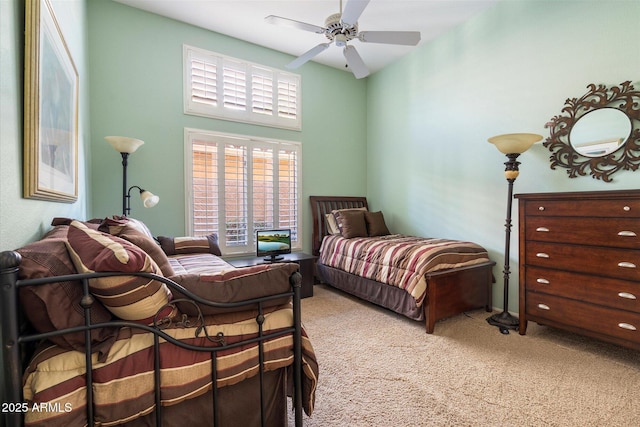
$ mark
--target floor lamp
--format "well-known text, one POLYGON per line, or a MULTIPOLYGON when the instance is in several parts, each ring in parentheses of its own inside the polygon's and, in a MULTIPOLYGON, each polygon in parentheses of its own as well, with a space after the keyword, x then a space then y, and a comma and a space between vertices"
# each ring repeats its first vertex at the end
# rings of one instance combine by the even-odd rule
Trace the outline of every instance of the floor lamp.
POLYGON ((144 141, 134 138, 118 136, 106 136, 105 139, 114 149, 120 153, 122 158, 123 174, 122 213, 125 217, 131 212, 130 203, 130 191, 135 188, 140 191, 140 196, 143 202, 144 207, 148 208, 156 205, 159 201, 159 197, 148 191, 134 185, 127 189, 127 175, 128 159, 129 155, 137 150, 140 146, 144 144, 144 141))
POLYGON ((503 312, 487 317, 487 322, 492 325, 497 326, 502 334, 508 334, 510 329, 517 329, 519 324, 519 319, 510 314, 508 309, 510 264, 510 237, 512 224, 511 217, 513 194, 513 184, 519 174, 518 166, 520 163, 516 159, 534 144, 544 138, 540 135, 527 133, 514 133, 495 136, 488 139, 488 141, 496 146, 498 150, 505 154, 509 160, 505 163, 505 176, 508 182, 507 215, 505 225, 505 242, 504 281, 503 312))

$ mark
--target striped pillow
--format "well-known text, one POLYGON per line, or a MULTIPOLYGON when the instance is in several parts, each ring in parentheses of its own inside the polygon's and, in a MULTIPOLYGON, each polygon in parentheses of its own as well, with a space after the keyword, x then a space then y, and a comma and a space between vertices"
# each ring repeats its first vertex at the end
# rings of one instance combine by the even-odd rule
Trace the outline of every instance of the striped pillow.
MULTIPOLYGON (((87 227, 79 221, 72 221, 67 234, 67 247, 72 260, 78 272, 143 272, 161 275, 160 269, 150 256, 140 248, 125 240, 87 227)), ((119 318, 146 324, 152 324, 155 314, 169 302, 172 296, 165 283, 139 276, 112 276, 101 278, 91 279, 89 283, 90 291, 112 313, 119 318)), ((161 318, 172 314, 172 308, 168 307, 157 317, 161 318)))
POLYGON ((211 253, 215 255, 221 256, 221 251, 218 244, 218 237, 216 233, 214 233, 204 236, 167 237, 163 236, 158 236, 157 239, 166 255, 176 255, 198 253, 211 253))

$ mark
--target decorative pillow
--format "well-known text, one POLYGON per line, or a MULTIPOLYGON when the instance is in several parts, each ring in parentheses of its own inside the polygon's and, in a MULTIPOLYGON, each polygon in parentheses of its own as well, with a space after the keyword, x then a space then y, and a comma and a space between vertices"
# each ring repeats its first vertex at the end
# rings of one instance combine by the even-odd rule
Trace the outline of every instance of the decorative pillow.
MULTIPOLYGON (((85 325, 84 309, 80 305, 80 300, 84 296, 81 281, 66 281, 37 286, 21 287, 19 291, 21 303, 27 317, 34 328, 41 333, 85 325)), ((70 258, 65 244, 68 226, 60 225, 48 232, 42 239, 27 245, 17 250, 22 258, 19 268, 19 278, 24 279, 39 278, 73 274, 77 272, 70 258)), ((93 351, 98 352, 101 362, 105 359, 115 339, 118 327, 105 327, 91 330, 91 342, 93 351)), ((82 352, 86 349, 84 331, 48 338, 54 343, 65 349, 72 349, 82 352)), ((96 299, 90 309, 91 322, 94 324, 108 322, 112 319, 112 314, 96 299)))
POLYGON ((336 220, 342 236, 347 239, 357 237, 367 237, 367 229, 364 214, 366 212, 359 210, 348 210, 335 213, 336 220))
POLYGON ((125 220, 133 227, 145 235, 149 238, 153 240, 153 236, 151 232, 147 226, 141 221, 130 217, 117 215, 113 215, 111 219, 118 220, 125 220))
POLYGON ((205 236, 191 237, 170 237, 160 236, 156 238, 158 240, 162 249, 166 255, 175 255, 197 253, 211 253, 215 255, 222 256, 218 243, 218 237, 216 233, 213 233, 205 236))
POLYGON ((327 233, 331 235, 340 234, 340 230, 336 221, 335 217, 333 213, 328 213, 330 214, 325 214, 327 233))
POLYGON ((382 212, 378 211, 379 212, 366 212, 364 213, 368 234, 371 237, 378 236, 389 235, 390 233, 386 225, 382 212))
MULTIPOLYGON (((79 222, 73 221, 68 230, 66 243, 72 260, 78 272, 143 272, 161 275, 160 269, 150 256, 140 248, 124 239, 91 229, 79 222)), ((171 292, 164 283, 140 276, 109 276, 111 277, 96 278, 89 281, 90 290, 114 315, 122 319, 152 325, 154 316, 163 307, 168 304, 171 298, 171 292)), ((168 305, 163 312, 158 314, 159 317, 171 316, 172 308, 168 305)))
MULTIPOLYGON (((290 291, 291 287, 289 277, 300 268, 297 263, 271 263, 248 267, 225 270, 217 273, 209 274, 188 274, 175 276, 171 278, 181 285, 188 291, 209 301, 222 303, 237 302, 290 291)), ((174 289, 174 298, 180 311, 193 317, 199 313, 192 303, 180 302, 180 298, 188 298, 180 292, 174 289)), ((240 308, 225 309, 198 304, 203 314, 208 315, 241 310, 240 308)), ((273 300, 267 303, 265 307, 286 303, 288 298, 273 300)))
POLYGON ((114 219, 106 218, 100 225, 99 230, 106 233, 123 238, 144 250, 158 265, 165 277, 169 277, 175 274, 165 253, 154 239, 149 238, 144 232, 140 231, 139 226, 126 218, 122 219, 114 219))
POLYGON ((341 233, 338 225, 336 221, 336 214, 340 212, 347 211, 367 211, 367 207, 363 207, 359 208, 349 208, 336 210, 332 210, 331 213, 325 215, 327 228, 327 232, 330 234, 339 234, 341 233))

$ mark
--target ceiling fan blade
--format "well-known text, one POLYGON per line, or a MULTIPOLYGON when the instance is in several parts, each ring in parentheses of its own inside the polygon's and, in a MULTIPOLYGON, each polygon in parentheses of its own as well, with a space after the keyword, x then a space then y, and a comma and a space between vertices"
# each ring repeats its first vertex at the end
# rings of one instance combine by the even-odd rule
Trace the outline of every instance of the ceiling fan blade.
POLYGON ((355 47, 349 45, 345 47, 343 51, 348 65, 355 77, 359 79, 365 77, 369 75, 369 71, 360 56, 355 47))
POLYGON ((342 13, 341 19, 344 24, 351 26, 355 25, 359 18, 362 13, 368 4, 370 0, 348 0, 346 4, 342 13))
POLYGON ((403 45, 417 45, 421 38, 420 32, 410 31, 363 31, 358 34, 359 40, 363 42, 403 45))
POLYGON ((311 59, 325 50, 330 46, 330 43, 324 43, 318 45, 314 47, 297 58, 288 64, 287 63, 286 68, 290 69, 294 69, 299 67, 311 59))
POLYGON ((283 26, 312 32, 320 34, 324 34, 325 28, 314 25, 273 15, 268 15, 270 16, 265 17, 265 21, 271 24, 283 26))

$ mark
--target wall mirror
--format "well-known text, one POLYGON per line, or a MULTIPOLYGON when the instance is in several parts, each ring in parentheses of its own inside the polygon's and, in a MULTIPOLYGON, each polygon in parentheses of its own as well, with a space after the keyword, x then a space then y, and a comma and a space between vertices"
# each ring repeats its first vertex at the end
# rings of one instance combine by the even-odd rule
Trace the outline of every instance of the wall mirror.
POLYGON ((570 178, 590 174, 594 178, 608 182, 612 180, 611 175, 619 170, 636 170, 640 165, 640 91, 635 89, 631 82, 627 81, 618 86, 612 86, 589 84, 587 93, 581 97, 567 99, 560 115, 553 117, 546 127, 551 129, 550 135, 542 144, 553 153, 550 157, 552 170, 558 167, 566 168, 570 178))

